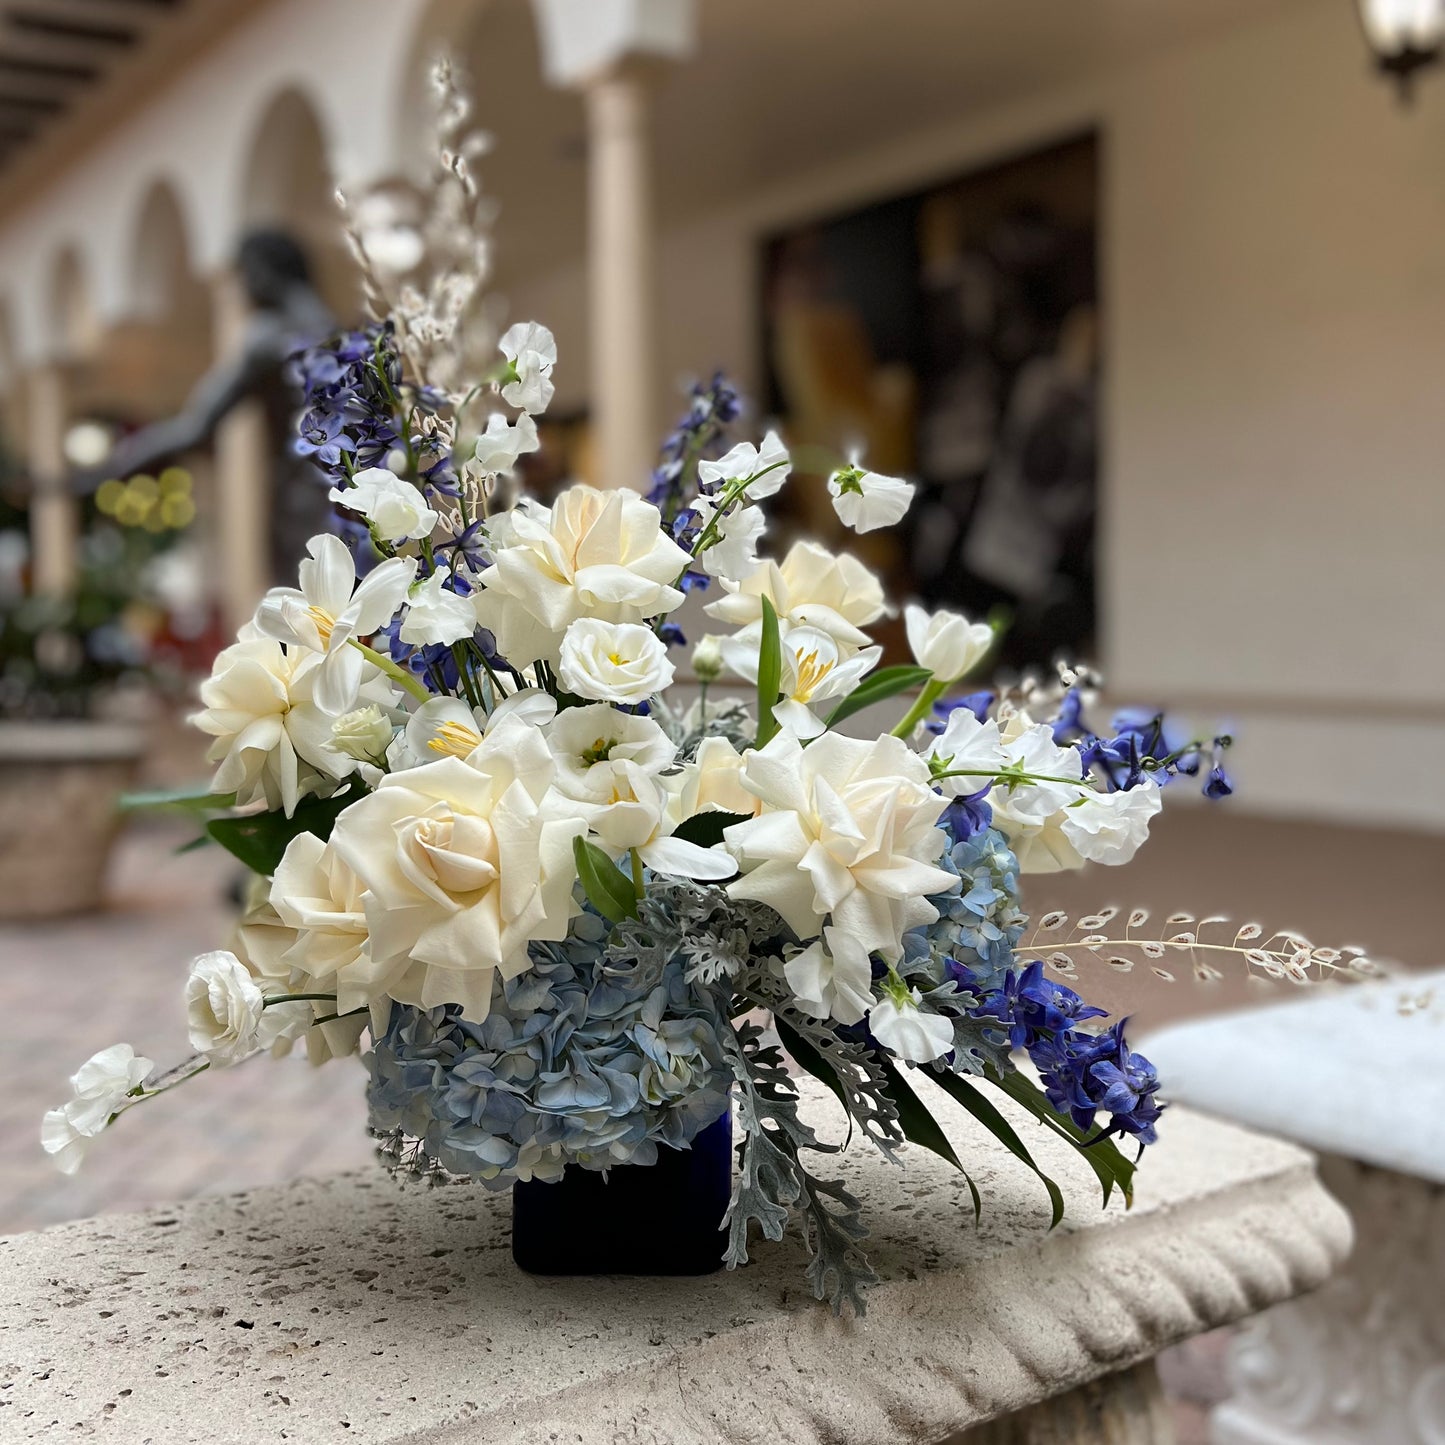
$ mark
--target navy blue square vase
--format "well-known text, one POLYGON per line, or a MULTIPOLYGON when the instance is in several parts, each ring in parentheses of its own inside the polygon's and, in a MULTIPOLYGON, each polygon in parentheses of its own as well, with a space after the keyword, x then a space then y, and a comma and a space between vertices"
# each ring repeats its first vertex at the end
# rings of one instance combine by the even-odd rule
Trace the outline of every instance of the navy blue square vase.
POLYGON ((660 1149, 653 1165, 620 1165, 604 1173, 568 1166, 559 1182, 519 1181, 512 1189, 512 1255, 519 1268, 536 1275, 698 1276, 721 1268, 727 1237, 722 1223, 730 1200, 732 1176, 731 1110, 698 1134, 689 1150, 660 1149))

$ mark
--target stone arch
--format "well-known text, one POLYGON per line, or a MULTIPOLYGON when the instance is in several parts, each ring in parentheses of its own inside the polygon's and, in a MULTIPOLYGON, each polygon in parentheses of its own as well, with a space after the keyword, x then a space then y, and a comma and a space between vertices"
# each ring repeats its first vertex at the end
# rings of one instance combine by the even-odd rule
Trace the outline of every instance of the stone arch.
POLYGON ((71 360, 82 356, 93 349, 99 336, 99 323, 80 247, 74 243, 66 243, 51 261, 45 301, 47 330, 58 359, 71 360))
POLYGON ((146 321, 158 320, 176 309, 184 291, 195 277, 189 231, 176 188, 168 180, 156 179, 145 190, 132 231, 126 278, 127 305, 132 314, 146 321))

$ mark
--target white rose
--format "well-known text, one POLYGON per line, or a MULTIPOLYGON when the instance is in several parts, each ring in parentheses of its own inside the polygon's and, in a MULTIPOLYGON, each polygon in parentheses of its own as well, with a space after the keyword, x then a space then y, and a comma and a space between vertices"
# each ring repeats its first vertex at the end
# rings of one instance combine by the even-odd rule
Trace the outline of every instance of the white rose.
POLYGON ((524 411, 539 414, 544 411, 552 398, 555 388, 550 378, 557 359, 555 340, 549 329, 535 322, 515 323, 502 336, 499 347, 508 361, 510 375, 501 388, 501 395, 507 403, 524 411))
POLYGON ((874 1038, 898 1058, 919 1063, 925 1063, 943 1056, 954 1048, 954 1027, 947 1017, 920 1010, 921 993, 915 988, 908 992, 899 989, 878 1000, 869 1012, 868 1027, 874 1038))
POLYGON ((559 679, 563 688, 583 698, 622 704, 638 704, 664 690, 673 681, 675 670, 664 645, 651 629, 638 624, 615 624, 585 617, 572 623, 564 636, 560 656, 559 679))
POLYGON ((426 580, 414 587, 409 594, 407 610, 399 631, 400 641, 414 646, 449 645, 471 636, 476 626, 475 604, 470 597, 463 597, 449 587, 452 572, 444 565, 436 568, 426 580))
POLYGON ((191 1046, 220 1066, 231 1066, 274 1044, 280 1037, 298 1037, 311 1024, 311 1010, 304 1004, 265 1006, 262 990, 240 959, 230 951, 218 950, 202 954, 193 961, 186 986, 187 1021, 191 1046))
POLYGON ((638 623, 679 606, 684 595, 673 585, 691 559, 663 530, 659 510, 627 489, 604 491, 581 485, 566 489, 551 510, 527 502, 487 523, 495 564, 481 572, 475 601, 478 620, 494 634, 499 652, 515 666, 524 667, 540 659, 556 665, 563 636, 571 622, 584 617, 611 622, 638 623))
POLYGON ((815 1017, 830 1018, 844 1025, 860 1022, 873 1004, 871 959, 869 952, 843 930, 831 927, 824 930, 824 935, 784 964, 785 977, 803 1011, 815 1017))
POLYGON ((758 818, 728 827, 724 837, 746 875, 728 886, 733 897, 752 898, 773 908, 800 938, 816 938, 826 917, 864 949, 896 960, 904 932, 938 918, 926 895, 946 892, 957 884, 955 877, 934 865, 947 840, 936 824, 948 802, 930 787, 928 764, 897 737, 885 736, 868 742, 828 732, 804 749, 796 738, 781 732, 764 748, 745 755, 741 781, 764 805, 758 818))
POLYGON ((133 1102, 128 1096, 145 1081, 155 1066, 150 1059, 135 1054, 131 1046, 121 1042, 95 1053, 71 1078, 72 1098, 64 1105, 45 1114, 41 1128, 41 1145, 64 1174, 75 1174, 91 1139, 99 1135, 108 1125, 112 1116, 133 1102))
POLYGON ((521 454, 538 451, 540 444, 536 424, 528 414, 521 414, 513 425, 503 413, 493 413, 489 416, 486 430, 475 440, 474 459, 483 471, 492 474, 508 472, 514 469, 521 454))
POLYGON ((489 1013, 494 974, 512 977, 530 968, 527 946, 535 940, 559 941, 567 935, 576 873, 571 842, 586 826, 552 790, 557 768, 540 730, 514 718, 487 735, 466 761, 450 756, 382 779, 376 791, 343 810, 329 842, 363 888, 371 954, 377 967, 375 992, 427 1009, 455 1002, 477 1023, 489 1013))
POLYGON ((331 501, 366 518, 372 529, 385 540, 392 543, 429 537, 438 520, 438 514, 427 506, 419 489, 385 468, 372 467, 355 473, 348 488, 332 488, 329 495, 331 501))
POLYGON ((905 626, 910 648, 918 665, 928 669, 940 680, 953 681, 969 673, 987 654, 993 643, 993 629, 986 623, 971 623, 959 614, 942 609, 932 614, 917 605, 909 604, 905 609, 905 626))
POLYGON ((854 464, 833 472, 827 484, 836 514, 845 525, 861 534, 900 522, 909 510, 915 491, 913 484, 899 479, 864 470, 854 464))
POLYGON ((961 776, 936 778, 936 782, 946 795, 954 797, 976 793, 991 785, 992 778, 1007 765, 998 724, 992 718, 981 722, 968 708, 958 707, 950 714, 942 734, 935 738, 924 754, 940 772, 959 772, 961 776))
POLYGON ((622 713, 602 703, 564 709, 547 728, 547 739, 557 764, 556 788, 566 796, 584 803, 604 803, 613 798, 623 776, 622 764, 633 764, 649 775, 657 775, 673 764, 677 748, 652 718, 622 713))

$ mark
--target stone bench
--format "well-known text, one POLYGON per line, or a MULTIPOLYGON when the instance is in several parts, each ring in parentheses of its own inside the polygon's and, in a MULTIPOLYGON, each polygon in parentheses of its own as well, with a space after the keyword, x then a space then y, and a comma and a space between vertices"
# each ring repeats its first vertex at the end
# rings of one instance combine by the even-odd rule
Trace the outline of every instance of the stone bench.
MULTIPOLYGON (((1135 1208, 1100 1207, 1097 1182, 1082 1159, 1004 1100, 999 1103, 1066 1194, 1066 1222, 1049 1234, 1047 1205, 1035 1179, 941 1095, 939 1113, 986 1199, 977 1229, 961 1179, 933 1156, 912 1148, 904 1171, 855 1143, 841 1163, 874 1231, 868 1251, 881 1277, 864 1319, 837 1320, 808 1296, 800 1242, 758 1243, 751 1267, 700 1279, 540 1279, 519 1274, 509 1256, 509 1198, 469 1186, 399 1188, 378 1172, 314 1180, 129 1216, 104 1217, 0 1241, 6 1288, 0 1295, 0 1441, 101 1437, 127 1442, 506 1442, 792 1445, 940 1441, 969 1428, 968 1442, 1157 1445, 1171 1437, 1151 1360, 1163 1348, 1288 1299, 1325 1281, 1350 1247, 1348 1218, 1318 1183, 1307 1153, 1176 1108, 1140 1172, 1135 1208)), ((810 1090, 807 1111, 825 1134, 840 1111, 810 1090)))
POLYGON ((1315 994, 1297 1002, 1211 1018, 1166 1028, 1140 1045, 1159 1068, 1163 1094, 1319 1151, 1321 1178, 1352 1214, 1357 1243, 1349 1264, 1318 1293, 1262 1315, 1236 1338, 1230 1356, 1232 1398, 1216 1409, 1210 1426, 1219 1445, 1445 1445, 1445 972, 1315 994))

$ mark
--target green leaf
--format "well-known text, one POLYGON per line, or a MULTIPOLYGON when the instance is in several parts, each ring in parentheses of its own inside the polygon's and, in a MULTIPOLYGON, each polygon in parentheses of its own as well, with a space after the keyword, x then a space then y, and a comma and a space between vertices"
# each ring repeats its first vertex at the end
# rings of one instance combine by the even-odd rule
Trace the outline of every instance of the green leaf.
POLYGON ((223 810, 234 805, 236 796, 232 793, 220 794, 211 792, 201 785, 192 784, 181 788, 124 793, 119 800, 120 810, 128 811, 156 808, 173 808, 203 810, 223 810))
POLYGON ((1057 1226, 1063 1217, 1064 1207, 1062 1194, 1057 1184, 1041 1170, 1012 1126, 992 1102, 962 1076, 954 1073, 930 1071, 929 1077, 961 1104, 1011 1152, 1036 1174, 1044 1185, 1052 1206, 1051 1229, 1057 1226))
POLYGON ((324 799, 309 798, 300 803, 290 819, 280 811, 213 820, 207 824, 207 833, 253 871, 266 876, 273 875, 291 839, 307 831, 323 839, 328 838, 340 812, 363 794, 364 790, 352 787, 324 799))
POLYGON ((636 893, 632 882, 603 850, 580 835, 574 838, 573 849, 579 877, 589 900, 601 915, 614 924, 637 915, 636 893))
POLYGON ((173 856, 180 856, 211 845, 214 841, 208 834, 203 833, 189 841, 176 847, 173 851, 173 856))
POLYGON ((674 831, 673 836, 701 847, 712 847, 722 842, 724 829, 749 820, 748 816, 716 810, 711 810, 693 815, 682 822, 674 831))
POLYGON ((910 689, 924 686, 933 675, 928 669, 910 665, 900 665, 879 669, 867 678, 835 707, 826 720, 826 725, 830 727, 863 709, 910 689))
POLYGON ((900 1124, 907 1140, 931 1151, 958 1169, 965 1179, 972 1201, 976 1225, 981 1218, 982 1203, 979 1191, 940 1126, 897 1068, 886 1056, 878 1054, 877 1061, 888 1080, 889 1093, 898 1110, 900 1124))
POLYGON ((1067 1116, 1056 1111, 1039 1086, 1016 1070, 1000 1077, 990 1070, 988 1079, 1032 1113, 1043 1123, 1074 1145, 1096 1174, 1102 1187, 1104 1205, 1108 1204, 1114 1185, 1118 1186, 1128 1206, 1133 1204, 1133 1178, 1136 1171, 1135 1163, 1127 1159, 1112 1139, 1088 1135, 1067 1116))
POLYGON ((770 600, 765 595, 761 598, 762 614, 762 633, 760 646, 757 690, 758 708, 758 722, 755 746, 761 748, 777 734, 778 726, 773 710, 779 698, 781 679, 781 646, 777 614, 770 600))

